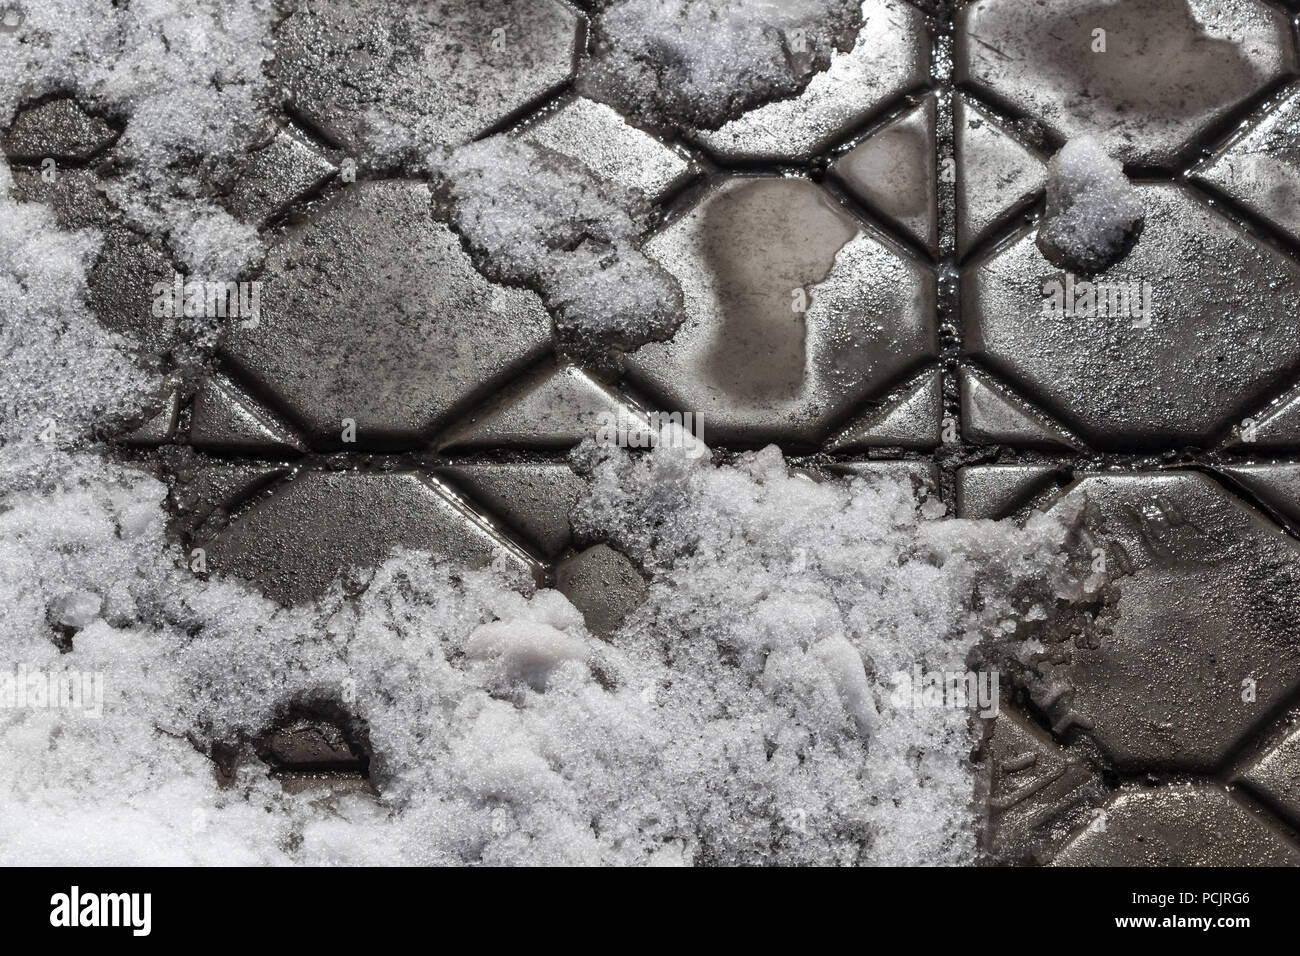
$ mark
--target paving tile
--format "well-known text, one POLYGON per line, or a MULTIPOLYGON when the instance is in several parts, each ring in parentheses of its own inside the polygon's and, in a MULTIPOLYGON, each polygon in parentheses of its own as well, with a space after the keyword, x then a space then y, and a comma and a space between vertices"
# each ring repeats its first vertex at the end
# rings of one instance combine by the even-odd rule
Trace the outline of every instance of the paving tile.
POLYGON ((991 378, 971 368, 962 368, 959 373, 962 421, 961 433, 964 440, 978 444, 1010 444, 1028 448, 1075 449, 1080 445, 1069 433, 1018 396, 993 382, 991 378))
POLYGON ((957 95, 953 101, 956 221, 958 254, 965 257, 990 238, 1001 224, 1030 206, 1044 190, 1046 183, 1046 165, 1041 157, 1000 126, 992 114, 965 96, 957 95))
POLYGON ((1277 745, 1269 750, 1240 774, 1240 778, 1247 786, 1285 814, 1292 824, 1300 824, 1300 729, 1293 725, 1277 745))
POLYGON ((1106 151, 1128 163, 1174 167, 1186 153, 1190 141, 1293 67, 1289 22, 1278 10, 1255 0, 1126 0, 1121 4, 1096 0, 1068 0, 1047 4, 1028 4, 1018 0, 980 0, 960 9, 956 19, 955 75, 959 81, 970 83, 983 94, 1041 122, 1062 140, 1089 133, 1098 137, 1106 151), (1095 49, 1104 38, 1105 52, 1095 49))
POLYGON ((1219 470, 1259 499, 1263 503, 1290 520, 1300 523, 1300 464, 1290 463, 1253 463, 1234 465, 1222 465, 1219 470))
POLYGON ((289 469, 282 466, 197 458, 173 464, 169 501, 173 518, 187 533, 200 528, 210 517, 224 515, 259 489, 289 474, 289 469))
POLYGON ((572 77, 579 15, 558 0, 522 0, 500 5, 440 0, 415 5, 395 0, 320 0, 299 6, 280 26, 275 45, 280 85, 293 110, 357 157, 383 156, 389 143, 409 140, 421 150, 464 143, 485 133, 572 77))
POLYGON ((645 581, 632 563, 623 555, 604 544, 597 544, 561 562, 556 569, 556 586, 583 614, 586 625, 592 633, 604 638, 612 636, 628 615, 645 601, 648 591, 645 581))
POLYGON ((956 478, 956 509, 958 517, 977 519, 1000 519, 1012 514, 1040 493, 1055 486, 1058 470, 1055 465, 1034 465, 1001 464, 964 467, 958 470, 956 478))
POLYGON ((1075 832, 1093 820, 1098 808, 1106 802, 1106 791, 1095 771, 1078 757, 1066 752, 1044 731, 1016 711, 1003 707, 991 724, 982 755, 980 784, 987 814, 983 836, 985 849, 997 863, 1008 864, 1036 864, 1050 861, 1054 850, 1075 832))
POLYGON ((257 749, 260 757, 277 771, 349 771, 363 772, 369 761, 362 750, 353 744, 342 729, 329 721, 299 717, 276 728, 258 741, 257 749))
POLYGON ((10 160, 36 162, 48 157, 58 160, 75 161, 85 160, 109 144, 117 133, 100 118, 87 114, 73 99, 61 98, 47 101, 20 111, 3 139, 3 150, 10 160))
POLYGON ((932 256, 938 257, 936 98, 932 95, 874 133, 834 162, 831 169, 852 194, 874 211, 895 224, 932 256))
POLYGON ((849 52, 833 54, 829 68, 813 77, 799 97, 766 103, 722 125, 718 130, 699 133, 696 140, 715 157, 724 162, 807 160, 845 137, 890 100, 927 82, 929 71, 929 40, 922 12, 900 0, 864 0, 862 25, 855 45, 849 52))
POLYGON ((234 216, 260 226, 284 211, 291 203, 320 186, 337 171, 336 165, 304 137, 287 129, 280 129, 267 145, 245 157, 239 165, 231 191, 223 198, 224 205, 234 216))
POLYGON ((176 319, 153 315, 155 283, 165 283, 170 286, 176 274, 171 262, 160 250, 142 237, 122 227, 112 227, 105 234, 99 255, 87 278, 89 304, 96 317, 106 328, 124 335, 145 353, 156 357, 164 356, 179 343, 179 325, 176 319))
POLYGON ((1047 309, 1049 282, 1067 283, 1067 276, 1044 259, 1029 231, 963 277, 962 302, 967 331, 966 347, 1043 408, 1099 448, 1130 448, 1138 444, 1208 443, 1216 432, 1276 388, 1300 357, 1300 326, 1269 319, 1287 312, 1300 278, 1300 265, 1221 218, 1176 185, 1139 186, 1148 215, 1142 235, 1127 258, 1095 279, 1118 293, 1122 286, 1137 294, 1149 282, 1152 306, 1148 325, 1117 308, 1102 316, 1062 313, 1047 309))
POLYGON ((493 285, 475 270, 455 233, 432 218, 428 188, 418 182, 355 183, 330 201, 308 222, 295 228, 268 254, 261 294, 261 320, 255 327, 231 326, 224 353, 261 390, 279 396, 322 448, 344 448, 344 419, 355 422, 356 447, 416 446, 424 435, 465 402, 500 385, 509 376, 536 362, 550 345, 551 320, 535 293, 493 285))
POLYGON ((92 170, 75 167, 57 169, 52 179, 36 168, 14 167, 11 171, 14 183, 11 193, 17 201, 42 203, 50 207, 59 226, 64 229, 76 229, 91 226, 103 228, 111 224, 116 217, 115 212, 104 195, 99 177, 92 170))
POLYGON ((571 522, 573 510, 585 488, 585 481, 565 463, 471 463, 440 468, 438 474, 451 480, 474 502, 481 505, 510 528, 518 531, 526 542, 546 556, 554 559, 570 545, 572 533, 571 522))
POLYGON ((1210 785, 1192 786, 1169 786, 1154 790, 1127 790, 1118 794, 1107 807, 1104 816, 1077 835, 1054 860, 1055 865, 1088 866, 1300 866, 1300 851, 1274 828, 1240 805, 1221 787, 1210 785))
POLYGON ((1300 89, 1292 91, 1281 103, 1207 159, 1194 174, 1193 178, 1216 187, 1273 227, 1300 241, 1300 89))
POLYGON ((603 424, 623 418, 630 424, 649 421, 645 415, 630 409, 613 390, 576 365, 548 361, 513 387, 503 390, 448 431, 438 442, 440 450, 501 447, 570 448, 585 439, 595 437, 603 424))
POLYGON ((879 405, 847 428, 844 435, 829 445, 834 450, 851 450, 869 447, 886 447, 924 450, 934 448, 940 443, 943 412, 942 374, 936 368, 927 371, 880 401, 879 405))
POLYGON ((839 416, 936 352, 934 274, 869 233, 814 184, 799 179, 733 178, 649 240, 645 250, 681 283, 687 318, 669 342, 645 345, 627 358, 629 377, 673 410, 703 414, 710 437, 723 440, 817 440, 839 416))
POLYGON ((1039 702, 1061 730, 1073 725, 1086 730, 1119 768, 1213 771, 1240 739, 1300 686, 1300 609, 1292 597, 1300 583, 1300 543, 1203 473, 1160 473, 1086 476, 1062 500, 1087 502, 1087 529, 1105 556, 1106 570, 1118 594, 1109 610, 1110 633, 1092 644, 1078 642, 1054 676, 1060 685, 1039 702))
POLYGON ((665 144, 654 136, 630 124, 611 107, 579 95, 543 117, 518 134, 524 139, 562 154, 579 162, 598 178, 638 190, 651 202, 656 202, 694 178, 700 172, 688 153, 665 144))
POLYGON ((285 603, 307 601, 324 593, 336 576, 353 568, 368 570, 383 561, 395 546, 427 550, 478 568, 495 560, 524 575, 537 575, 540 570, 504 540, 496 536, 462 504, 413 473, 381 473, 303 472, 245 511, 205 545, 208 571, 246 577, 270 596, 285 603))
POLYGON ((1223 446, 1238 450, 1254 450, 1295 448, 1300 447, 1300 388, 1294 388, 1263 406, 1252 408, 1238 423, 1234 424, 1223 446))
POLYGON ((276 422, 245 395, 239 392, 234 386, 215 377, 208 377, 200 385, 192 401, 187 442, 195 447, 254 452, 301 452, 306 448, 290 431, 276 422))
POLYGON ((164 399, 160 407, 155 412, 152 407, 146 411, 147 419, 140 425, 122 439, 129 444, 148 447, 162 445, 173 441, 176 435, 179 409, 179 394, 175 391, 170 391, 164 399))

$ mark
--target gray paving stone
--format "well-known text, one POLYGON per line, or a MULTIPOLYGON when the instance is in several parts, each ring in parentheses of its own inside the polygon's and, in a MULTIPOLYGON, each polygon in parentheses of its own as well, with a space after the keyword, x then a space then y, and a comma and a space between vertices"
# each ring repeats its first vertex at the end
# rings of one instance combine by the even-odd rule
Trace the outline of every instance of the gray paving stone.
POLYGON ((1300 276, 1300 266, 1225 220, 1174 185, 1150 185, 1139 188, 1148 213, 1143 233, 1128 257, 1096 280, 1128 284, 1136 291, 1150 282, 1153 306, 1148 327, 1124 313, 1090 317, 1048 312, 1045 282, 1066 282, 1066 276, 1043 258, 1030 231, 978 266, 963 282, 963 308, 967 331, 966 347, 1097 448, 1125 448, 1143 442, 1166 445, 1209 442, 1218 429, 1236 419, 1278 385, 1300 358, 1300 327, 1269 318, 1287 312, 1300 276))
POLYGON ((1274 806, 1282 810, 1293 824, 1300 824, 1300 729, 1293 725, 1280 742, 1245 769, 1240 778, 1244 783, 1274 806))
POLYGON ((1300 90, 1293 90, 1280 105, 1266 113, 1261 120, 1228 143, 1202 164, 1193 177, 1218 188, 1278 230, 1300 241, 1300 90))
POLYGON ((814 184, 797 179, 733 178, 648 241, 645 250, 679 281, 684 295, 686 319, 670 341, 645 345, 627 358, 631 380, 676 410, 703 413, 710 437, 723 440, 816 440, 852 407, 937 351, 934 274, 871 235, 814 184), (807 312, 796 311, 805 297, 807 312))
POLYGON ((150 447, 166 444, 174 440, 176 433, 179 409, 179 394, 175 391, 170 391, 164 399, 160 407, 155 412, 152 407, 145 412, 148 416, 140 426, 130 431, 123 439, 129 444, 150 447))
POLYGON ((610 388, 576 365, 548 361, 513 387, 502 390, 485 405, 452 427, 438 442, 440 450, 500 447, 569 448, 588 438, 594 438, 604 423, 618 420, 621 414, 631 427, 649 421, 644 414, 634 411, 610 388))
POLYGON ((987 818, 983 831, 984 849, 1000 864, 1035 864, 1049 862, 1055 849, 1073 833, 1090 823, 1107 796, 1098 776, 1083 760, 1058 746, 1051 736, 1020 714, 1004 707, 993 721, 983 748, 980 783, 987 818))
POLYGON ((886 397, 860 420, 850 425, 843 436, 829 444, 833 450, 851 450, 869 447, 888 447, 927 450, 940 444, 943 410, 942 374, 936 369, 927 371, 886 397))
POLYGON ((725 162, 807 160, 842 139, 890 100, 927 82, 929 67, 929 40, 922 12, 901 0, 864 0, 863 23, 852 51, 833 54, 830 68, 814 76, 800 96, 764 104, 728 122, 716 130, 700 133, 696 140, 714 156, 725 162))
POLYGON ((1300 608, 1292 598, 1300 582, 1300 543, 1205 475, 1195 472, 1085 476, 1062 501, 1087 501, 1087 529, 1105 556, 1107 572, 1118 594, 1109 610, 1110 633, 1094 644, 1078 642, 1055 675, 1060 687, 1044 691, 1039 702, 1061 730, 1074 724, 1086 730, 1119 768, 1213 771, 1245 734, 1300 686, 1300 608))
POLYGON ((259 388, 279 396, 310 432, 309 439, 325 448, 343 448, 344 419, 355 421, 357 446, 413 445, 464 403, 502 384, 507 377, 536 362, 550 345, 551 320, 533 292, 496 286, 476 272, 455 233, 432 218, 428 188, 418 182, 355 183, 330 201, 308 222, 295 228, 268 254, 261 296, 261 321, 256 327, 232 326, 223 351, 259 388))
POLYGON ((958 254, 965 257, 990 238, 1002 223, 1030 206, 1042 192, 1046 184, 1046 167, 1043 160, 995 121, 990 113, 964 95, 958 95, 953 98, 956 221, 958 254))
POLYGON ((289 474, 289 469, 281 466, 224 461, 197 458, 172 465, 173 474, 169 497, 173 518, 187 531, 193 531, 201 527, 210 517, 223 515, 258 489, 289 474))
POLYGON ((52 180, 37 168, 13 167, 11 171, 14 184, 11 194, 17 201, 42 203, 50 207, 59 226, 64 229, 76 229, 91 226, 103 228, 109 225, 115 217, 115 212, 104 195, 99 177, 89 169, 73 167, 56 170, 52 180))
POLYGON ((645 581, 632 563, 623 555, 606 545, 597 544, 562 562, 556 567, 556 586, 582 612, 588 629, 599 637, 610 638, 629 614, 645 601, 648 591, 645 581))
POLYGON ((260 226, 284 211, 291 203, 320 186, 337 171, 335 164, 304 137, 287 129, 280 129, 267 145, 247 156, 239 165, 231 191, 223 199, 224 205, 234 216, 260 226))
POLYGON ((990 378, 970 368, 962 368, 959 373, 962 421, 961 434, 966 441, 978 444, 1011 444, 1029 448, 1076 449, 1080 445, 1070 434, 1019 397, 994 383, 990 378))
POLYGON ((833 164, 831 169, 850 191, 870 208, 894 223, 932 256, 939 255, 937 195, 936 99, 931 95, 869 136, 833 164))
POLYGON ((188 443, 196 447, 257 452, 301 452, 306 448, 291 432, 276 422, 253 401, 230 384, 209 376, 200 385, 191 404, 188 443))
POLYGON ((281 772, 324 771, 355 771, 359 774, 368 763, 366 755, 350 741, 342 729, 329 721, 299 718, 274 729, 258 742, 258 754, 274 769, 281 772))
POLYGON ((372 474, 304 471, 246 510, 205 545, 208 571, 247 578, 270 596, 287 604, 310 600, 324 593, 336 576, 352 569, 369 570, 383 561, 394 547, 421 548, 478 568, 494 561, 522 574, 537 577, 541 570, 510 544, 490 531, 468 508, 414 473, 372 474))
POLYGON ((20 111, 3 139, 3 150, 10 160, 38 162, 48 157, 58 160, 75 161, 85 160, 109 144, 117 133, 100 118, 87 114, 73 99, 61 98, 47 101, 20 111))
POLYGON ((1238 423, 1234 424, 1228 437, 1224 443, 1226 447, 1238 450, 1255 450, 1293 448, 1300 447, 1300 388, 1290 390, 1264 406, 1252 408, 1238 423))
POLYGON ((972 83, 982 94, 1039 120, 1063 140, 1088 133, 1097 136, 1106 150, 1126 162, 1168 166, 1177 165, 1191 140, 1294 66, 1288 21, 1278 10, 1254 0, 1127 0, 1123 3, 1071 0, 1047 4, 1027 4, 1017 0, 978 0, 957 12, 955 70, 957 80, 972 83), (1104 30, 1105 52, 1095 52, 1096 30, 1104 30))
POLYGON ((601 179, 639 190, 652 203, 686 184, 700 172, 686 151, 671 147, 650 134, 630 124, 611 107, 579 95, 543 117, 518 134, 528 141, 560 153, 583 164, 591 173, 601 179))
POLYGON ((439 468, 438 475, 451 479, 468 497, 522 535, 523 539, 547 557, 555 558, 570 545, 572 534, 571 520, 573 510, 585 486, 585 481, 564 463, 472 463, 439 468))
POLYGON ((381 157, 389 146, 410 143, 422 152, 439 146, 462 144, 485 133, 569 79, 573 73, 578 15, 559 0, 521 0, 495 4, 437 0, 416 5, 393 0, 316 0, 297 9, 279 28, 276 43, 277 66, 282 90, 294 110, 359 158, 381 157))
POLYGON ((105 233, 99 255, 87 278, 89 304, 96 317, 106 328, 124 335, 144 353, 157 359, 171 351, 179 341, 179 324, 176 319, 153 314, 155 283, 171 284, 176 273, 169 259, 150 242, 125 228, 113 227, 105 233))
POLYGON ((1000 464, 993 465, 964 467, 958 470, 956 478, 956 509, 958 517, 977 519, 1000 519, 1012 514, 1044 490, 1054 486, 1058 468, 1053 465, 1034 465, 1000 464))
POLYGON ((1265 504, 1292 521, 1300 522, 1300 464, 1290 463, 1253 463, 1255 464, 1225 465, 1218 469, 1258 498, 1265 504))
POLYGON ((1173 785, 1154 790, 1126 790, 1119 793, 1106 808, 1104 816, 1077 835, 1054 860, 1054 865, 1091 866, 1300 866, 1300 851, 1271 825, 1252 814, 1221 787, 1173 785))

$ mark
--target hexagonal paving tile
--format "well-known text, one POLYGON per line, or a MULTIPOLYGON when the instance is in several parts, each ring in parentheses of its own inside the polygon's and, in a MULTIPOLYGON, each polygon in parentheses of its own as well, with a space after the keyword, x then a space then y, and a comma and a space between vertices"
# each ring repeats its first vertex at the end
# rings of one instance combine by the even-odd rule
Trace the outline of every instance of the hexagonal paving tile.
POLYGON ((352 184, 290 233, 268 254, 261 295, 261 321, 256 327, 232 326, 224 352, 263 391, 279 396, 320 446, 343 447, 344 419, 355 421, 357 445, 364 447, 411 446, 462 403, 489 391, 509 375, 536 361, 549 346, 551 321, 533 292, 496 286, 476 272, 453 231, 431 217, 429 189, 422 183, 393 181, 352 184))
POLYGON ((956 79, 974 84, 984 95, 1038 119, 1062 139, 1093 133, 1111 153, 1128 163, 1176 166, 1191 140, 1293 67, 1289 22, 1279 11, 1255 0, 1070 0, 1029 4, 1016 0, 976 0, 957 14, 956 79))
POLYGON ((478 137, 567 80, 573 74, 578 15, 559 0, 504 0, 494 3, 464 3, 457 0, 438 0, 417 4, 391 0, 318 0, 302 5, 279 27, 276 45, 279 80, 292 109, 352 152, 384 155, 389 146, 413 145, 423 152, 440 145, 456 145, 478 137))
POLYGON ((1041 256, 1032 233, 1025 233, 963 277, 962 300, 967 327, 966 346, 1098 448, 1129 448, 1141 443, 1207 443, 1216 431, 1279 385, 1300 358, 1300 325, 1271 319, 1289 313, 1300 285, 1300 265, 1226 221, 1176 185, 1146 185, 1139 190, 1147 211, 1145 229, 1128 257, 1093 280, 1106 295, 1127 290, 1133 303, 1146 282, 1153 298, 1149 322, 1108 304, 1105 315, 1087 317, 1078 291, 1075 315, 1048 310, 1049 282, 1067 283, 1067 276, 1041 256))
POLYGON ((798 179, 731 179, 649 241, 645 250, 677 278, 683 289, 687 319, 669 342, 646 345, 628 357, 629 374, 639 385, 666 399, 673 410, 703 413, 707 440, 815 440, 857 403, 937 352, 933 273, 870 234, 814 184, 798 179))
POLYGON ((1054 674, 1058 686, 1041 702, 1057 727, 1083 726, 1119 767, 1213 771, 1237 742, 1300 686, 1300 609, 1292 597, 1300 585, 1300 543, 1202 473, 1177 473, 1089 476, 1071 488, 1065 499, 1087 501, 1087 527, 1101 550, 1118 596, 1111 608, 1114 630, 1092 646, 1075 646, 1054 674))

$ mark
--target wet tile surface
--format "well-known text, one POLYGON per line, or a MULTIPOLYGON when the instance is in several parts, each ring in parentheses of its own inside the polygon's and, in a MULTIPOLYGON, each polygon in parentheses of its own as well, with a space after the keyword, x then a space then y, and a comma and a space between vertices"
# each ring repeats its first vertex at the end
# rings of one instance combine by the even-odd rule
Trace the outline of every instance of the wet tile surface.
MULTIPOLYGON (((703 413, 706 441, 723 452, 775 442, 817 476, 906 475, 930 504, 971 519, 1022 518, 1035 509, 1084 507, 1086 531, 1111 580, 1098 633, 1045 635, 1045 680, 1009 693, 976 754, 982 845, 991 863, 1295 863, 1300 860, 1300 745, 1294 728, 1300 701, 1300 286, 1294 34, 1278 7, 1253 0, 973 1, 950 23, 902 0, 866 0, 860 39, 798 96, 752 109, 716 130, 668 138, 571 89, 584 15, 560 0, 520 0, 504 18, 474 4, 329 1, 302 5, 278 27, 276 79, 287 106, 282 125, 233 173, 220 201, 268 238, 260 324, 228 329, 213 370, 170 393, 132 441, 142 456, 169 443, 175 525, 212 571, 243 575, 286 603, 314 598, 338 572, 365 575, 397 542, 480 564, 496 561, 565 592, 601 636, 637 609, 647 586, 633 563, 601 542, 574 541, 570 513, 582 486, 565 455, 610 414, 639 422, 645 409, 703 413), (663 206, 644 248, 681 284, 687 317, 672 339, 631 352, 621 375, 557 357, 551 317, 533 291, 496 285, 478 272, 422 179, 390 173, 406 130, 445 146, 508 128, 663 206), (1046 314, 1043 283, 1067 278, 1035 246, 1047 159, 1068 136, 1095 133, 1138 180, 1148 220, 1130 254, 1097 280, 1151 286, 1151 318, 1046 314), (353 181, 338 175, 347 157, 367 173, 353 181)), ((174 327, 151 316, 152 284, 173 278, 171 255, 139 238, 107 206, 95 164, 116 133, 72 101, 58 99, 26 111, 4 138, 20 197, 49 203, 64 226, 111 225, 90 278, 89 300, 104 324, 136 336, 145 360, 163 364, 177 347, 174 327), (74 164, 53 181, 40 176, 45 156, 74 164)), ((302 718, 261 742, 264 758, 305 787, 312 774, 362 785, 351 744, 331 723, 302 718)))

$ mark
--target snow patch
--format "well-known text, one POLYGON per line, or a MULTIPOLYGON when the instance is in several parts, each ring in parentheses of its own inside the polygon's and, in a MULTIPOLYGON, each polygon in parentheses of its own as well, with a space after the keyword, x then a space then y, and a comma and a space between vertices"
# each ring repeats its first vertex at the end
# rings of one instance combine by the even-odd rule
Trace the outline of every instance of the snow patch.
POLYGON ((1145 214, 1139 193, 1128 180, 1119 161, 1109 157, 1093 136, 1083 136, 1069 141, 1048 163, 1046 212, 1038 231, 1038 246, 1046 257, 1055 264, 1082 273, 1095 273, 1114 263, 1124 252, 1145 214))

